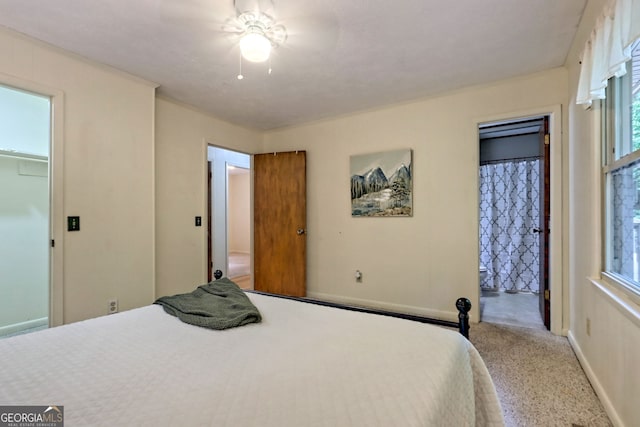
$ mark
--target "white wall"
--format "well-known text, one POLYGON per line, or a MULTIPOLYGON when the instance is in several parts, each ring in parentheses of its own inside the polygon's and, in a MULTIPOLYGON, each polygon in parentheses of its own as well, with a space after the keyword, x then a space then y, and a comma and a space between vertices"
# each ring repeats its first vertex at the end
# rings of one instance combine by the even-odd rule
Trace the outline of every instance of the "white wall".
POLYGON ((590 0, 567 62, 571 103, 569 105, 569 164, 568 171, 570 186, 569 196, 570 210, 569 250, 570 304, 570 325, 569 338, 589 378, 615 425, 620 426, 640 426, 640 407, 637 403, 640 392, 638 369, 640 362, 640 307, 598 279, 601 271, 601 219, 599 114, 598 105, 589 111, 575 104, 576 89, 580 70, 578 60, 586 39, 605 1, 590 0), (591 324, 591 332, 587 334, 587 318, 591 324))
POLYGON ((49 287, 49 242, 49 206, 47 170, 48 166, 46 161, 23 160, 13 157, 0 156, 0 234, 0 295, 0 330, 11 325, 28 322, 48 317, 49 287))
MULTIPOLYGON (((563 68, 486 86, 471 88, 437 97, 298 127, 269 132, 265 136, 265 151, 307 150, 308 256, 308 295, 343 301, 357 302, 422 314, 457 319, 453 304, 457 297, 466 296, 478 301, 478 120, 502 115, 516 117, 524 111, 567 103, 567 76, 563 68), (413 218, 352 218, 350 213, 349 156, 402 148, 413 148, 414 180, 413 218), (356 283, 354 275, 356 269, 363 271, 363 283, 356 283)), ((473 322, 478 320, 478 306, 471 313, 473 322)))
POLYGON ((229 251, 248 253, 250 252, 251 208, 251 185, 251 176, 249 172, 244 173, 229 175, 229 193, 228 198, 229 222, 229 251))
POLYGON ((77 215, 81 216, 81 232, 60 232, 54 252, 64 250, 61 285, 64 301, 63 321, 67 323, 106 314, 108 298, 118 298, 121 311, 153 302, 154 292, 154 124, 155 85, 110 69, 92 64, 77 57, 12 32, 2 29, 0 35, 0 84, 9 81, 45 87, 64 96, 64 102, 54 114, 64 114, 63 129, 55 128, 54 133, 65 136, 56 142, 64 145, 63 156, 54 167, 63 166, 64 197, 54 191, 54 204, 62 204, 63 214, 53 220, 61 230, 64 220, 60 216, 77 215))
POLYGON ((156 263, 156 296, 169 295, 190 291, 207 280, 207 144, 247 153, 260 152, 262 145, 261 133, 232 125, 172 101, 156 99, 156 236, 157 240, 156 263), (194 227, 194 216, 203 216, 203 227, 194 227))

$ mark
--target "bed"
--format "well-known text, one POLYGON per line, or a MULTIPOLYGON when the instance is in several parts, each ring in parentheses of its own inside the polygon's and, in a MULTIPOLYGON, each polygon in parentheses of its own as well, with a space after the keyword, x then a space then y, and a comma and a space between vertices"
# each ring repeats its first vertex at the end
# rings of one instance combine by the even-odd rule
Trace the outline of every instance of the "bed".
POLYGON ((65 426, 129 425, 176 426, 503 426, 502 414, 490 376, 476 349, 457 331, 412 321, 312 304, 248 292, 248 298, 260 312, 263 321, 220 331, 189 325, 166 313, 160 305, 153 305, 20 336, 0 340, 0 405, 63 405, 65 426))

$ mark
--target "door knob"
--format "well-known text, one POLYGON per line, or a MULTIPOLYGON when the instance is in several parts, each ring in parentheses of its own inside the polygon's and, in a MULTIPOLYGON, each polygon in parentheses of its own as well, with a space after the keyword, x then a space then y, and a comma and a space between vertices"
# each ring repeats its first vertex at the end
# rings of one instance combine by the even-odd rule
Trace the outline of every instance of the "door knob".
POLYGON ((299 235, 301 235, 305 234, 305 230, 301 228, 300 227, 297 231, 298 236, 299 235))
POLYGON ((544 231, 540 228, 533 228, 533 232, 536 233, 538 233, 539 234, 543 232, 544 231))

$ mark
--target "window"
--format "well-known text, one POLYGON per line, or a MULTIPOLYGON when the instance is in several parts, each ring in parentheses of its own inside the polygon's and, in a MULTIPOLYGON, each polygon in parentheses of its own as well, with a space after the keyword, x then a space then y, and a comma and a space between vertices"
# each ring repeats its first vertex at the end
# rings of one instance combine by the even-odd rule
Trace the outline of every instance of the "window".
POLYGON ((640 294, 640 44, 636 43, 632 50, 632 59, 627 64, 627 74, 621 77, 610 79, 606 91, 606 98, 603 102, 602 114, 603 132, 603 167, 605 191, 605 272, 636 293, 640 294))

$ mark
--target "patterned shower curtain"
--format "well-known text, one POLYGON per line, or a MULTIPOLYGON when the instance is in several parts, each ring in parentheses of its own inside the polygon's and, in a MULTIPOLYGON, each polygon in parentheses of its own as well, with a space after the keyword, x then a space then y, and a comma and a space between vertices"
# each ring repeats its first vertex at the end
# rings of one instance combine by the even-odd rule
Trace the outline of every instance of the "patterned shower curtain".
POLYGON ((488 274, 481 284, 482 288, 501 290, 512 292, 524 291, 537 293, 539 289, 539 236, 532 231, 539 226, 539 159, 527 159, 480 165, 480 264, 487 268, 488 274))

